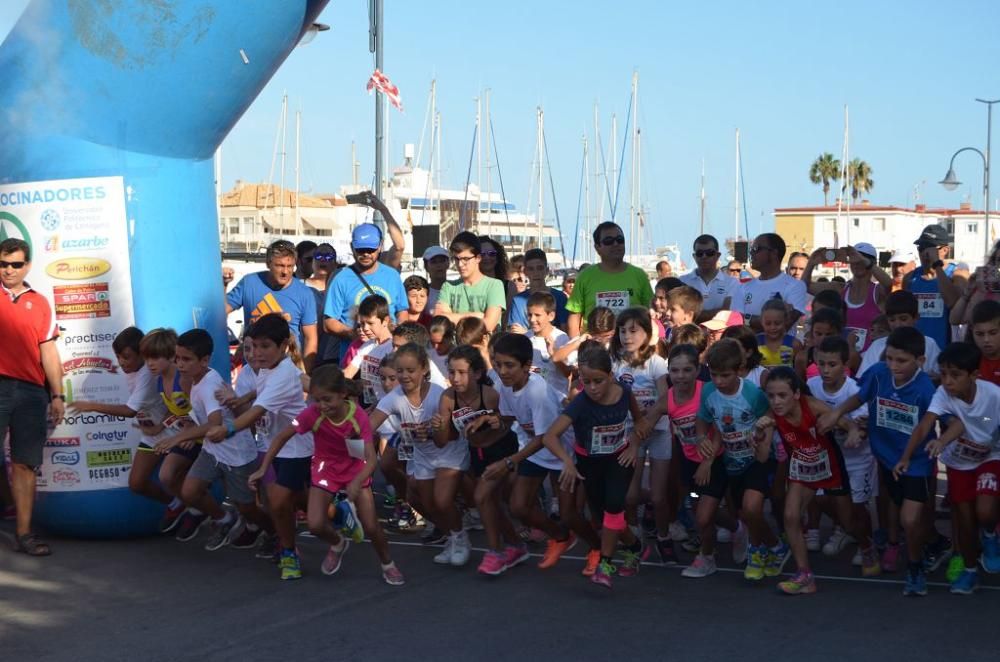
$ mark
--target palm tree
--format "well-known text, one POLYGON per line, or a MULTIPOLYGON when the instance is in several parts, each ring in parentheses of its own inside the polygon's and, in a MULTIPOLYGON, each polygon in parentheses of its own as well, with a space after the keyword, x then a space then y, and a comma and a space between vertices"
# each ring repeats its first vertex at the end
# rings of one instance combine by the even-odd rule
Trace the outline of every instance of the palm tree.
POLYGON ((856 202, 858 198, 870 192, 874 186, 874 182, 872 179, 872 168, 864 161, 856 158, 851 160, 848 166, 848 180, 850 184, 852 200, 856 202))
POLYGON ((810 181, 815 184, 822 184, 824 199, 824 206, 828 206, 828 195, 830 188, 830 182, 838 180, 840 177, 841 165, 839 159, 836 159, 832 153, 822 153, 812 164, 809 171, 810 181))

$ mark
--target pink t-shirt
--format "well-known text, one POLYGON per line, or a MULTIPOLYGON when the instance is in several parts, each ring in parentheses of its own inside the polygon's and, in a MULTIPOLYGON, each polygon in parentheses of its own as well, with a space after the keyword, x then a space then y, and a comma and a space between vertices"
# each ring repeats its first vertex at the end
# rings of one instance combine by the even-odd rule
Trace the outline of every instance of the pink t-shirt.
POLYGON ((681 446, 682 451, 685 457, 693 462, 700 463, 703 459, 698 451, 697 444, 696 417, 700 404, 703 381, 696 381, 693 397, 683 404, 679 405, 675 402, 675 388, 669 388, 668 393, 668 414, 672 428, 681 446))
POLYGON ((351 343, 345 353, 340 366, 342 369, 347 367, 355 357, 359 350, 366 343, 360 338, 356 338, 351 343))
POLYGON ((296 418, 296 429, 300 434, 313 433, 314 443, 314 452, 312 460, 312 479, 314 484, 320 487, 339 487, 353 479, 365 466, 364 460, 353 457, 348 453, 347 439, 362 439, 365 445, 372 444, 373 435, 368 417, 353 401, 349 401, 349 410, 344 420, 337 422, 322 415, 317 405, 313 404, 306 407, 296 418))

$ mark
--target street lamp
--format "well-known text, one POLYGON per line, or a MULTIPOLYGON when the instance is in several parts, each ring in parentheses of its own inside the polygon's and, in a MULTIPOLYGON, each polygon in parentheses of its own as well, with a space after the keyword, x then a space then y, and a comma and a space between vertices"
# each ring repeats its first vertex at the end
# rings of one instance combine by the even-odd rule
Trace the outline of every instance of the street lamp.
POLYGON ((977 148, 971 147, 962 148, 955 152, 951 158, 949 168, 944 178, 939 182, 947 191, 954 191, 961 183, 958 179, 953 167, 955 158, 964 151, 974 151, 982 158, 984 167, 983 187, 984 203, 984 261, 991 251, 990 229, 989 225, 990 215, 990 178, 991 124, 992 108, 993 104, 1000 103, 1000 99, 994 100, 977 99, 974 101, 987 104, 987 138, 985 154, 977 148))

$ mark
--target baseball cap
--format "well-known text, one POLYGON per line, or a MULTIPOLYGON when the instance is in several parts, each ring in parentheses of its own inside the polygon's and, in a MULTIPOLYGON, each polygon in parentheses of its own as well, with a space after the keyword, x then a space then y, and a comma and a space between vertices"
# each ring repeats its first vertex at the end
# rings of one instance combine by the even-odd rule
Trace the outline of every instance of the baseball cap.
POLYGON ((951 238, 944 226, 937 224, 932 224, 925 227, 920 235, 914 244, 918 246, 945 246, 951 243, 951 238))
POLYGON ((575 269, 567 269, 564 276, 564 281, 576 281, 579 271, 575 269))
POLYGON ((424 261, 428 261, 440 256, 449 257, 449 252, 441 246, 430 246, 423 252, 422 258, 424 261))
POLYGON ((871 243, 863 242, 858 243, 854 245, 855 250, 860 253, 867 256, 877 260, 878 256, 878 252, 871 243))
POLYGON ((907 247, 900 247, 895 250, 889 260, 889 263, 898 263, 905 264, 915 260, 915 257, 911 248, 907 247))
POLYGON ((381 248, 382 240, 382 234, 378 227, 373 224, 365 223, 355 227, 352 233, 351 247, 354 249, 363 249, 376 250, 381 248))
POLYGON ((701 326, 710 331, 719 331, 734 326, 739 326, 744 324, 744 319, 741 313, 734 311, 721 310, 715 314, 712 318, 702 323, 701 326))

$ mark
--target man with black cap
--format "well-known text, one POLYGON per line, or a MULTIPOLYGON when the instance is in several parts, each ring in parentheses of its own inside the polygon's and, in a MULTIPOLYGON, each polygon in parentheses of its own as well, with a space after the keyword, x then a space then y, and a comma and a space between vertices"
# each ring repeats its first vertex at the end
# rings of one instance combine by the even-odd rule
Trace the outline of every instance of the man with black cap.
POLYGON ((960 269, 954 264, 947 264, 943 261, 948 257, 951 238, 943 225, 932 224, 925 227, 919 237, 914 243, 917 248, 920 265, 904 277, 903 289, 911 292, 918 298, 918 315, 917 328, 926 336, 933 338, 941 348, 945 347, 951 340, 951 327, 949 321, 950 309, 957 303, 963 292, 968 278, 968 269, 960 269))

